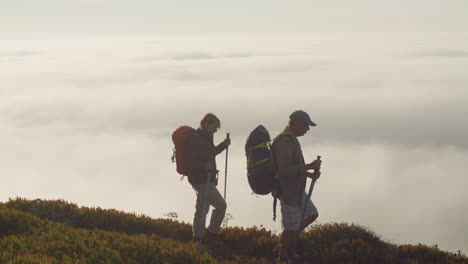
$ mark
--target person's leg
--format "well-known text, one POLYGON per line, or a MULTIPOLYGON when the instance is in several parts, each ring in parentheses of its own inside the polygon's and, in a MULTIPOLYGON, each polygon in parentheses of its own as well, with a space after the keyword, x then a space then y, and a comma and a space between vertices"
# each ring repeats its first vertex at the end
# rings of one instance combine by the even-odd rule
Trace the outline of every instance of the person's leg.
POLYGON ((299 225, 300 217, 300 208, 288 205, 281 201, 280 202, 281 207, 282 219, 283 233, 281 234, 280 243, 280 259, 285 259, 289 258, 296 236, 299 225))
POLYGON ((214 207, 214 209, 211 216, 210 224, 208 228, 208 231, 212 233, 217 233, 219 230, 224 219, 225 213, 227 208, 227 204, 222 196, 219 192, 214 184, 210 184, 209 198, 209 204, 214 207))
MULTIPOLYGON (((197 198, 196 201, 195 211, 192 229, 194 238, 200 238, 205 227, 203 225, 202 227, 203 213, 203 205, 205 197, 205 192, 206 184, 200 184, 198 185, 194 185, 193 187, 196 193, 197 198)), ((209 203, 207 203, 207 207, 206 210, 205 215, 208 213, 209 209, 209 203)))
POLYGON ((307 204, 306 211, 304 216, 303 225, 302 225, 300 230, 301 232, 311 224, 318 218, 318 211, 316 207, 312 201, 311 200, 310 198, 308 201, 307 198, 307 194, 304 192, 303 194, 301 207, 303 208, 300 210, 303 210, 305 202, 307 200, 307 204))
MULTIPOLYGON (((304 215, 304 219, 301 227, 300 232, 304 231, 304 230, 318 218, 318 213, 317 209, 311 200, 310 199, 307 201, 307 205, 306 210, 304 215)), ((298 239, 295 243, 294 248, 291 248, 290 255, 290 256, 299 254, 304 251, 304 244, 302 240, 298 239)), ((304 191, 300 212, 301 211, 301 218, 304 211, 304 205, 307 199, 307 195, 304 191)), ((297 235, 296 238, 298 238, 297 235)))
POLYGON ((311 224, 318 218, 318 214, 317 214, 310 216, 305 219, 304 218, 303 224, 301 230, 301 232, 311 224))
POLYGON ((289 257, 289 254, 295 239, 296 235, 296 231, 286 231, 286 230, 282 232, 280 240, 280 250, 279 255, 280 259, 284 259, 289 257))

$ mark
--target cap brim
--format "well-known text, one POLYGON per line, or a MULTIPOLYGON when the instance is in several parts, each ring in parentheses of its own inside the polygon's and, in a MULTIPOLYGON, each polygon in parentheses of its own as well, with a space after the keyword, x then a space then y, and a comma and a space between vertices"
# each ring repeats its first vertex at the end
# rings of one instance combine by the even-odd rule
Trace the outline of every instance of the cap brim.
POLYGON ((310 120, 308 120, 307 124, 310 126, 317 126, 317 124, 310 120))

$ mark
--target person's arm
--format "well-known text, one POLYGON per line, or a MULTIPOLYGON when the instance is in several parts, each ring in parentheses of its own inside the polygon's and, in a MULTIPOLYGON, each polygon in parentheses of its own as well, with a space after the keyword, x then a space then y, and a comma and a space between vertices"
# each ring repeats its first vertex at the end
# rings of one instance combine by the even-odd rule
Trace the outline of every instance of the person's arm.
POLYGON ((320 171, 317 170, 317 171, 312 172, 314 173, 306 172, 307 177, 308 177, 314 180, 318 180, 319 179, 321 174, 320 171))
POLYGON ((294 164, 293 149, 293 144, 290 138, 285 137, 280 139, 276 142, 274 150, 275 152, 275 160, 278 171, 281 175, 286 175, 289 177, 300 177, 305 175, 306 171, 306 165, 298 165, 294 164))
POLYGON ((229 139, 225 139, 222 143, 218 144, 215 148, 215 155, 218 155, 219 154, 226 149, 228 149, 226 148, 230 145, 230 141, 229 139))

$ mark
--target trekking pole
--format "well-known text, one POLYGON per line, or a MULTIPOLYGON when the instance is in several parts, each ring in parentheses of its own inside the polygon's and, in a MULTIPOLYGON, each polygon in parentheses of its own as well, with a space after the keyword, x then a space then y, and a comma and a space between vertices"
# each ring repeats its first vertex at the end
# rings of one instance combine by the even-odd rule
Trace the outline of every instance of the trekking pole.
MULTIPOLYGON (((226 198, 227 182, 227 175, 228 159, 228 153, 229 145, 226 149, 226 153, 225 168, 225 173, 224 190, 224 199, 226 202, 226 198)), ((230 135, 230 133, 227 133, 227 139, 229 139, 230 135)))
POLYGON ((206 217, 207 213, 205 213, 206 211, 207 203, 209 192, 209 187, 211 178, 211 174, 210 172, 208 173, 207 184, 205 190, 205 194, 204 198, 203 207, 202 224, 201 230, 200 241, 199 245, 201 246, 203 239, 205 231, 205 227, 206 217))
MULTIPOLYGON (((300 237, 300 231, 301 233, 304 217, 306 212, 307 204, 311 197, 312 193, 316 181, 317 180, 313 179, 309 188, 309 189, 306 201, 305 200, 304 208, 302 214, 301 221, 300 219, 300 224, 298 228, 296 238, 293 245, 293 249, 295 248, 296 244, 300 237)), ((317 160, 321 160, 321 156, 317 156, 317 160)), ((318 169, 317 171, 313 171, 320 174, 320 172, 318 169)))

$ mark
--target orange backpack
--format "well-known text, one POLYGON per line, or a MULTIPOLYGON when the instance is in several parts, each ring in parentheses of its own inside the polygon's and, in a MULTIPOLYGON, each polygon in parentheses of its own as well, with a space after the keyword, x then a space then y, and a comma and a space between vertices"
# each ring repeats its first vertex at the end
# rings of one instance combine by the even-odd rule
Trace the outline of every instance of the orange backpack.
POLYGON ((189 177, 187 150, 188 141, 191 135, 195 132, 194 128, 185 125, 179 127, 173 132, 172 136, 172 140, 174 144, 173 154, 172 158, 172 162, 176 162, 177 172, 182 175, 189 177))

